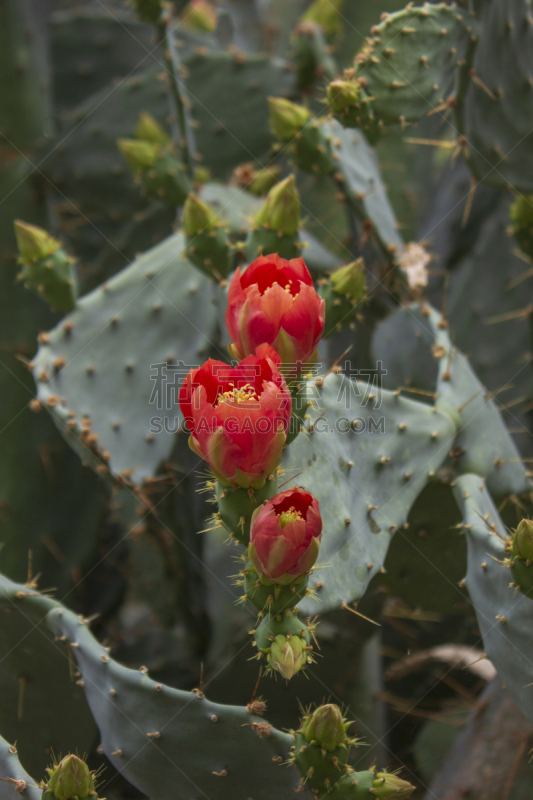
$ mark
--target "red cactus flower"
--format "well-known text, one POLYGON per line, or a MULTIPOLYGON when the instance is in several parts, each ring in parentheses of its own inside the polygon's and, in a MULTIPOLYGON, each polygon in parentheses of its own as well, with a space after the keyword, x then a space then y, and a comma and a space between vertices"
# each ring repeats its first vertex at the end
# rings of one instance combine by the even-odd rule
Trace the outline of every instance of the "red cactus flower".
POLYGON ((192 369, 185 379, 179 394, 180 406, 190 433, 189 444, 194 452, 206 460, 215 476, 225 485, 260 488, 279 462, 286 437, 291 411, 291 400, 289 390, 279 370, 280 358, 270 346, 265 344, 234 368, 211 358, 198 369, 192 369))
POLYGON ((318 343, 324 330, 325 304, 315 290, 311 276, 302 258, 286 260, 275 254, 267 256, 260 256, 242 273, 237 269, 230 283, 226 316, 226 323, 233 342, 230 346, 230 351, 234 357, 240 359, 256 350, 257 346, 265 342, 270 344, 280 356, 283 365, 302 365, 316 361, 318 343))
POLYGON ((317 500, 309 493, 298 488, 294 488, 280 493, 257 509, 252 516, 250 536, 249 557, 258 572, 271 582, 285 585, 308 572, 317 559, 322 532, 322 521, 317 500))

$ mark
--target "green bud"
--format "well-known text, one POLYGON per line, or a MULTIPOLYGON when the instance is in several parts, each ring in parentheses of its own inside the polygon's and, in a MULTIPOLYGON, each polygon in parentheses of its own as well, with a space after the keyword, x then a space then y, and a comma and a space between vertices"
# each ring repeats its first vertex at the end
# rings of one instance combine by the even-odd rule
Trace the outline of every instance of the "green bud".
POLYGON ((327 101, 331 110, 335 114, 341 114, 358 105, 360 98, 360 88, 358 84, 354 82, 342 80, 336 80, 329 84, 327 88, 327 101))
POLYGON ((270 667, 278 672, 284 677, 289 680, 301 670, 306 665, 308 658, 305 639, 297 635, 286 636, 282 634, 278 634, 275 638, 271 645, 270 651, 267 657, 268 663, 270 667))
POLYGON ((513 535, 512 546, 512 555, 523 560, 533 563, 533 521, 524 518, 519 524, 513 535))
POLYGON ((304 735, 306 740, 311 743, 315 741, 323 750, 332 751, 343 744, 346 740, 346 724, 338 706, 334 704, 328 704, 317 707, 310 717, 305 720, 301 731, 304 735))
POLYGON ((216 214, 207 204, 191 193, 187 198, 184 206, 182 223, 185 236, 192 237, 199 233, 208 232, 216 229, 218 225, 218 218, 216 214))
POLYGON ((270 123, 272 132, 275 137, 282 141, 290 141, 299 133, 309 120, 311 116, 310 112, 304 107, 283 98, 275 97, 268 98, 270 113, 270 123))
POLYGON ((27 265, 38 262, 47 257, 54 254, 61 246, 60 242, 55 239, 46 231, 36 226, 25 223, 19 220, 15 220, 14 225, 19 252, 19 262, 27 265))
POLYGON ((159 144, 163 145, 170 141, 169 137, 161 126, 149 112, 142 111, 140 115, 136 126, 134 132, 135 139, 146 142, 150 142, 153 144, 159 144))
POLYGON ((118 139, 117 145, 128 164, 134 173, 141 174, 155 163, 158 157, 160 150, 159 145, 152 142, 126 139, 118 139))
POLYGON ((313 22, 320 26, 326 33, 332 35, 338 33, 341 25, 341 11, 343 4, 343 0, 315 0, 302 17, 302 21, 309 22, 313 22))
POLYGON ((217 26, 217 15, 216 10, 208 0, 191 0, 180 15, 181 22, 191 29, 202 32, 211 32, 215 30, 217 26))
POLYGON ((348 297, 356 303, 360 301, 366 292, 366 287, 364 263, 362 258, 333 272, 330 276, 333 289, 337 294, 348 297))
POLYGON ((510 218, 511 224, 508 232, 515 237, 522 251, 531 258, 533 258, 533 194, 525 196, 519 195, 512 204, 510 210, 510 218))
POLYGON ((63 758, 59 764, 55 764, 52 768, 47 768, 49 779, 44 795, 52 794, 58 800, 83 800, 91 795, 96 797, 93 775, 84 761, 76 756, 71 754, 63 758))
POLYGON ((380 800, 405 800, 411 796, 415 789, 413 785, 401 779, 396 775, 385 772, 381 772, 376 774, 371 791, 374 796, 380 800))
POLYGON ((298 191, 295 184, 295 176, 293 174, 271 188, 264 204, 256 219, 257 224, 278 233, 289 235, 294 235, 298 230, 300 222, 300 200, 298 191))
POLYGON ((251 183, 248 188, 254 195, 266 195, 271 188, 278 182, 281 176, 281 169, 276 166, 269 167, 259 170, 254 176, 251 183))

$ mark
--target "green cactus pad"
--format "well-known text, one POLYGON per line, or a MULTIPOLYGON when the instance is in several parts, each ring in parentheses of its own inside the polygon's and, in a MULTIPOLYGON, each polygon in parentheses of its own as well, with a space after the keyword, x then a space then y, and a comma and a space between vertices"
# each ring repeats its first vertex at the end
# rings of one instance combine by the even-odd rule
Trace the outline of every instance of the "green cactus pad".
POLYGON ((461 520, 461 515, 449 486, 443 483, 431 482, 423 490, 411 508, 408 519, 409 529, 399 531, 393 538, 384 563, 385 574, 377 576, 376 581, 390 590, 394 596, 402 599, 409 607, 440 614, 460 614, 469 611, 469 603, 464 589, 459 586, 466 572, 466 544, 464 535, 458 526, 461 520))
POLYGON ((324 133, 321 123, 317 119, 307 124, 294 138, 289 144, 285 145, 284 150, 294 162, 297 167, 303 171, 318 175, 328 175, 334 170, 335 166, 332 156, 332 150, 331 145, 324 133))
POLYGON ((252 490, 222 486, 219 481, 215 481, 215 497, 217 501, 221 521, 225 529, 237 539, 241 544, 248 545, 250 533, 250 524, 253 513, 258 508, 267 500, 275 496, 278 491, 278 484, 277 479, 267 480, 263 488, 252 490))
POLYGON ((310 588, 316 589, 316 599, 306 598, 301 605, 302 611, 310 615, 339 607, 343 602, 350 603, 363 595, 370 580, 381 568, 393 533, 407 522, 409 511, 419 493, 439 468, 449 452, 455 433, 455 426, 447 415, 428 406, 347 378, 332 374, 326 378, 308 382, 309 396, 316 408, 309 409, 308 427, 315 432, 303 432, 286 452, 282 465, 288 479, 304 470, 294 480, 318 499, 327 537, 323 538, 317 565, 310 579, 310 588))
MULTIPOLYGON (((51 109, 49 105, 47 51, 45 40, 38 15, 29 13, 18 0, 6 0, 0 6, 0 105, 2 112, 0 127, 2 134, 2 147, 7 153, 11 152, 13 156, 18 156, 34 147, 36 143, 42 143, 43 137, 50 134, 51 109)), ((8 159, 4 158, 4 163, 8 164, 8 159)))
MULTIPOLYGON (((397 223, 379 172, 377 161, 362 132, 344 129, 337 121, 333 120, 323 124, 324 133, 331 139, 336 174, 339 178, 339 190, 345 193, 354 210, 361 219, 371 219, 378 241, 387 252, 401 253, 404 245, 402 238, 397 229, 397 223)), ((305 208, 301 211, 305 214, 305 208)))
POLYGON ((463 522, 468 544, 468 567, 466 583, 483 638, 484 651, 495 666, 499 677, 505 684, 528 719, 533 720, 533 698, 527 687, 533 682, 533 600, 509 586, 513 579, 512 573, 503 563, 507 555, 504 542, 507 538, 507 532, 483 482, 477 475, 463 475, 455 481, 455 496, 463 515, 463 522))
MULTIPOLYGON (((451 334, 456 346, 469 354, 470 362, 481 383, 490 391, 497 392, 496 399, 504 408, 502 415, 508 426, 516 429, 518 417, 527 398, 533 394, 533 371, 524 367, 531 347, 529 315, 522 313, 533 298, 530 282, 520 281, 527 267, 517 253, 517 241, 507 234, 511 198, 504 194, 494 212, 487 216, 477 238, 474 251, 451 271, 447 303, 447 313, 451 334)), ((518 433, 516 440, 519 446, 525 435, 518 433)))
POLYGON ((480 16, 480 34, 473 63, 476 80, 471 80, 464 101, 464 132, 468 140, 468 160, 476 178, 505 189, 509 185, 524 193, 533 192, 533 23, 533 8, 531 0, 499 0, 499 2, 483 2, 480 16))
POLYGON ((97 730, 86 701, 82 686, 73 679, 68 652, 54 640, 45 620, 48 611, 59 606, 56 601, 40 595, 31 587, 14 583, 2 576, 0 580, 0 649, 3 655, 0 671, 0 734, 17 744, 20 757, 30 773, 41 778, 50 764, 50 747, 55 753, 75 751, 87 752, 93 743, 97 730))
POLYGON ((177 392, 185 371, 206 361, 215 325, 215 312, 207 279, 183 258, 184 238, 177 233, 140 257, 106 284, 81 299, 74 313, 49 333, 47 343, 42 345, 35 360, 35 373, 39 397, 55 418, 70 444, 81 453, 82 459, 100 466, 106 462, 114 475, 125 472, 138 482, 154 474, 159 464, 169 456, 174 442, 174 431, 181 418, 177 401, 177 392), (84 415, 89 419, 94 448, 83 433, 84 415), (58 358, 65 364, 60 370, 53 366, 58 358), (161 421, 153 427, 151 422, 155 417, 161 421))
POLYGON ((190 190, 190 185, 188 179, 178 158, 173 153, 162 150, 153 165, 143 172, 140 180, 143 188, 150 197, 160 200, 168 205, 177 207, 183 204, 190 190))
POLYGON ((50 305, 52 309, 67 312, 74 308, 76 301, 76 278, 73 266, 73 260, 63 249, 59 248, 52 254, 36 262, 22 265, 20 275, 26 287, 34 290, 50 305))
POLYGON ((227 277, 232 268, 233 255, 228 243, 228 235, 225 229, 220 226, 211 231, 200 232, 191 237, 186 237, 186 251, 188 259, 203 272, 209 276, 219 280, 227 277))
POLYGON ((74 5, 51 13, 49 19, 51 57, 54 67, 54 104, 61 109, 76 106, 89 96, 109 85, 112 80, 128 75, 137 69, 140 63, 145 69, 149 64, 155 66, 160 55, 157 50, 151 58, 153 30, 152 26, 135 19, 131 12, 124 8, 114 7, 112 13, 97 5, 74 5))
POLYGON ((416 122, 447 100, 453 88, 457 72, 457 64, 463 60, 470 39, 472 22, 466 10, 440 3, 434 4, 427 3, 422 7, 410 7, 386 16, 371 32, 371 37, 356 58, 356 77, 369 98, 372 111, 376 118, 385 124, 416 122))
POLYGON ((3 781, 0 785, 0 800, 15 800, 17 794, 22 788, 22 784, 14 783, 18 781, 23 781, 26 785, 23 790, 23 796, 29 800, 41 800, 42 795, 42 791, 39 787, 39 781, 32 778, 25 770, 22 766, 19 760, 17 746, 14 744, 10 744, 0 736, 0 773, 3 778, 9 778, 12 782, 7 782, 3 781), (18 784, 21 789, 16 789, 18 784))
MULTIPOLYGON (((258 724, 265 724, 263 718, 251 715, 246 708, 212 703, 204 695, 180 691, 154 681, 141 671, 123 667, 113 660, 91 633, 86 622, 53 600, 2 578, 0 582, 0 604, 13 610, 13 624, 17 626, 25 615, 38 615, 47 634, 63 638, 53 645, 53 650, 67 674, 64 680, 66 688, 74 686, 68 679, 69 645, 78 667, 89 706, 100 731, 102 749, 115 768, 145 795, 163 800, 196 800, 199 793, 225 800, 253 796, 259 800, 270 800, 272 793, 281 800, 290 800, 298 782, 298 774, 282 765, 288 754, 291 737, 267 725, 258 736, 258 724), (264 780, 257 784, 258 771, 264 780)), ((46 659, 40 659, 39 666, 51 663, 46 659)), ((60 706, 69 711, 68 703, 60 706)), ((50 710, 47 703, 42 710, 50 710)), ((42 639, 42 630, 36 634, 42 639)))
POLYGON ((494 402, 477 378, 466 357, 452 347, 446 327, 441 324, 441 315, 433 309, 428 308, 427 324, 435 337, 435 345, 440 348, 436 406, 441 412, 448 413, 460 428, 454 445, 457 456, 456 470, 460 473, 475 473, 486 478, 489 490, 494 497, 498 498, 530 491, 531 485, 514 442, 508 434, 501 416, 494 402))
MULTIPOLYGON (((384 322, 384 334, 374 338, 374 349, 384 368, 392 372, 386 378, 390 387, 392 374, 397 385, 408 386, 411 381, 414 386, 430 393, 436 391, 435 405, 440 412, 448 414, 458 427, 451 466, 457 473, 473 472, 485 477, 490 491, 497 498, 529 491, 530 487, 518 450, 506 429, 501 415, 494 401, 477 378, 466 357, 452 347, 446 323, 438 312, 429 306, 412 305, 407 308, 396 312, 384 322), (410 353, 405 348, 398 360, 395 340, 414 344, 410 353), (434 384, 434 368, 431 359, 438 364, 438 377, 434 384), (419 364, 412 372, 414 353, 419 364), (433 345, 433 356, 430 349, 433 345)), ((432 400, 431 393, 426 400, 432 400)))

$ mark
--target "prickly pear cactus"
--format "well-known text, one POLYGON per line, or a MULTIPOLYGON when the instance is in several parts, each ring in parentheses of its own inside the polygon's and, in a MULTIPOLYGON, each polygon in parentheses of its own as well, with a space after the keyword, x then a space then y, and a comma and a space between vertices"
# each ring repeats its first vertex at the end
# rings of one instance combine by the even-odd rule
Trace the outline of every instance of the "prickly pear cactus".
MULTIPOLYGON (((430 724, 481 731, 486 720, 478 700, 488 680, 504 681, 521 712, 531 721, 533 570, 532 473, 533 163, 531 155, 532 0, 429 2, 318 0, 115 0, 110 4, 4 0, 0 5, 0 657, 0 799, 86 800, 139 793, 151 800, 290 800, 398 800, 443 794, 441 773, 436 793, 420 756, 430 724)), ((501 738, 517 745, 512 761, 479 755, 473 777, 497 774, 509 800, 520 800, 521 761, 526 757, 523 720, 501 738)))

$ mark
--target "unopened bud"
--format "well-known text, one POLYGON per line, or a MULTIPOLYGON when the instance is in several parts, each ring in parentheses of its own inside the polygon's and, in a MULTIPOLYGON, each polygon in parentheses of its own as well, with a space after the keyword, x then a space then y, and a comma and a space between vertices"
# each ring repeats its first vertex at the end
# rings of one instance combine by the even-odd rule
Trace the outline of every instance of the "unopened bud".
POLYGON ((217 15, 216 10, 212 4, 207 0, 192 0, 184 9, 180 16, 181 22, 191 29, 203 32, 211 32, 215 30, 217 26, 217 15))
POLYGON ((335 114, 342 114, 358 104, 360 99, 360 88, 357 83, 343 80, 336 80, 329 84, 327 88, 327 101, 331 110, 335 114))
POLYGON ((268 657, 268 662, 270 666, 288 680, 298 673, 306 664, 308 659, 307 655, 305 639, 297 635, 286 636, 282 634, 277 635, 272 643, 268 657))
POLYGON ((276 166, 272 166, 260 170, 254 175, 251 183, 249 189, 253 194, 260 195, 266 195, 271 188, 278 182, 281 176, 281 169, 276 166))
POLYGON ((295 182, 295 176, 292 175, 274 186, 269 192, 264 204, 256 219, 256 223, 280 234, 293 235, 298 231, 300 220, 300 198, 295 182))
POLYGON ((304 14, 301 19, 307 22, 312 22, 320 26, 326 33, 331 35, 337 33, 340 28, 343 0, 315 0, 304 14))
POLYGON ((533 520, 523 519, 519 524, 513 535, 512 546, 512 553, 514 556, 529 562, 533 563, 533 520))
POLYGON ((333 289, 336 293, 343 296, 347 296, 356 303, 360 301, 366 292, 366 287, 364 263, 362 258, 333 272, 330 276, 333 289))
POLYGON ((19 252, 20 262, 24 264, 30 264, 35 263, 55 253, 61 246, 60 242, 55 239, 46 231, 34 225, 15 220, 14 225, 19 252))
POLYGON ((153 165, 157 160, 159 153, 159 145, 149 141, 145 141, 125 139, 118 139, 117 146, 134 173, 142 173, 153 165))
POLYGON ((83 800, 91 795, 96 797, 93 775, 84 761, 78 757, 71 754, 63 758, 59 764, 47 769, 49 776, 48 784, 43 795, 51 794, 58 800, 83 800))
POLYGON ((283 98, 275 97, 268 98, 270 114, 270 123, 272 132, 275 137, 282 141, 291 141, 304 127, 309 120, 311 116, 310 112, 304 107, 283 98))
POLYGON ((308 742, 316 742, 323 750, 332 751, 343 744, 346 740, 346 729, 349 723, 345 723, 340 710, 338 706, 334 704, 321 705, 313 712, 311 716, 304 721, 301 731, 308 742))
POLYGON ((141 112, 136 126, 134 132, 135 139, 146 142, 150 142, 154 144, 165 144, 169 141, 169 137, 162 127, 152 115, 147 112, 141 112))
POLYGON ((200 233, 212 231, 217 227, 218 222, 218 218, 215 212, 204 202, 195 195, 191 193, 186 200, 183 211, 183 230, 186 236, 192 237, 200 233))
POLYGON ((376 774, 372 789, 370 790, 373 795, 380 800, 405 800, 411 796, 416 788, 408 782, 403 780, 396 775, 385 772, 381 772, 376 774))

